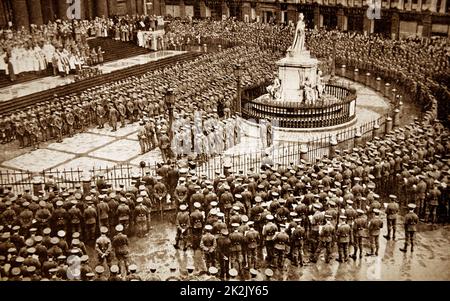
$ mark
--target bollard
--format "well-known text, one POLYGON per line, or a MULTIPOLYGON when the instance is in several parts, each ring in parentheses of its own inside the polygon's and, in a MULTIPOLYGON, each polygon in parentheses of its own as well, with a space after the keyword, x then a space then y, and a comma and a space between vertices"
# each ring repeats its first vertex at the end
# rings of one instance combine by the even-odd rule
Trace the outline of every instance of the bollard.
POLYGON ((333 140, 330 142, 329 149, 329 154, 330 158, 334 158, 336 154, 337 141, 333 140))
POLYGON ((355 68, 354 70, 354 74, 353 77, 354 81, 358 82, 359 80, 359 72, 358 68, 355 68))
POLYGON ((371 87, 370 82, 371 78, 371 74, 368 72, 367 71, 365 78, 365 85, 369 87, 371 87))
POLYGON ((360 132, 358 132, 355 134, 354 141, 354 146, 357 147, 361 147, 362 145, 362 136, 360 132))
POLYGON ((218 50, 220 53, 222 48, 221 45, 218 45, 218 50))
POLYGON ((385 134, 387 134, 392 130, 393 126, 393 121, 391 117, 387 117, 386 120, 385 130, 385 134))
POLYGON ((346 66, 347 65, 343 64, 340 69, 340 73, 342 74, 339 74, 343 77, 346 77, 346 66))
POLYGON ((384 97, 388 98, 390 91, 390 83, 386 83, 385 86, 384 93, 384 97))
POLYGON ((381 90, 381 79, 382 78, 378 77, 376 79, 376 91, 380 92, 381 90))
POLYGON ((206 54, 207 50, 207 44, 203 44, 203 50, 206 54))
POLYGON ((396 103, 396 99, 397 93, 396 95, 397 90, 398 89, 394 88, 393 87, 392 92, 389 98, 391 99, 392 103, 396 104, 394 103, 396 103))
POLYGON ((398 127, 400 124, 400 111, 398 108, 394 110, 394 119, 393 124, 394 122, 394 127, 398 127))
POLYGON ((376 123, 373 128, 372 133, 372 139, 376 138, 374 137, 379 137, 380 135, 380 127, 378 123, 376 123))
POLYGON ((87 177, 83 177, 82 180, 82 187, 84 196, 88 195, 90 193, 91 185, 91 179, 87 177))
POLYGON ((34 178, 32 182, 32 188, 33 194, 34 196, 38 196, 40 195, 40 191, 43 189, 42 186, 43 182, 41 178, 34 178))
POLYGON ((308 155, 307 157, 308 151, 308 149, 306 145, 302 145, 300 149, 300 159, 307 161, 308 161, 308 155))

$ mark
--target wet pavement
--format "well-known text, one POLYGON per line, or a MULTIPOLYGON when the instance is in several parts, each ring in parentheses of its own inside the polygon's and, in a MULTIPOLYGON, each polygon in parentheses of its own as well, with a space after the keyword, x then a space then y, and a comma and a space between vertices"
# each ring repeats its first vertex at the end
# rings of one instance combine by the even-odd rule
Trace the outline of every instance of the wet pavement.
MULTIPOLYGON (((274 269, 273 280, 285 280, 292 281, 305 280, 309 281, 324 280, 390 280, 394 281, 415 280, 450 280, 450 225, 444 225, 435 226, 427 224, 420 224, 416 238, 414 252, 403 253, 398 249, 404 245, 404 233, 402 227, 402 218, 399 218, 397 229, 397 237, 395 241, 388 241, 381 236, 386 233, 386 225, 381 232, 379 256, 365 256, 361 259, 354 260, 350 258, 347 263, 340 263, 336 260, 332 260, 328 265, 325 261, 323 251, 317 263, 308 263, 302 267, 294 267, 287 258, 283 270, 274 269)), ((135 263, 138 267, 138 273, 144 280, 149 278, 149 264, 155 264, 158 270, 156 274, 163 280, 170 276, 169 266, 173 264, 177 266, 176 275, 183 277, 187 274, 186 267, 194 264, 196 276, 204 274, 206 269, 201 252, 189 249, 185 252, 181 250, 175 250, 173 246, 175 239, 174 213, 166 213, 162 221, 159 215, 153 217, 152 228, 147 237, 142 238, 130 237, 130 251, 129 264, 135 263)), ((260 256, 258 269, 261 273, 267 266, 260 256)), ((241 275, 241 280, 250 278, 248 270, 241 275)), ((365 252, 369 251, 368 241, 364 241, 365 252)), ((333 250, 333 256, 337 258, 337 246, 333 250)), ((350 255, 354 251, 351 246, 350 255)), ((382 215, 385 225, 385 217, 382 215)), ((90 254, 94 255, 91 249, 90 254)))

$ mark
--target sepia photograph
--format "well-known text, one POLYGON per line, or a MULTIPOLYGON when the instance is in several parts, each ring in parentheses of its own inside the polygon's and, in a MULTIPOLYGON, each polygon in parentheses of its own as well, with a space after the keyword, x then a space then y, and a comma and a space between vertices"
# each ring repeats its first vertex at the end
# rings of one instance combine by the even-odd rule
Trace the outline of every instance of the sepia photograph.
POLYGON ((450 204, 448 182, 450 176, 450 1, 444 0, 0 0, 0 282, 177 281, 183 285, 166 292, 180 296, 227 296, 256 297, 279 295, 268 283, 310 281, 450 281, 450 204), (230 281, 260 281, 251 285, 232 286, 230 281), (226 282, 219 287, 210 281, 226 282))

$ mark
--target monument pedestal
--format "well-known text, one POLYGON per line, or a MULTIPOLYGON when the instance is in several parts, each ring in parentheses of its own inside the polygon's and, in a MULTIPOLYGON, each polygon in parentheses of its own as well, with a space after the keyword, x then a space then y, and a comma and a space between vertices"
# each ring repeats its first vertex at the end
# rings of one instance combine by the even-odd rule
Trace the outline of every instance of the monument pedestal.
POLYGON ((317 82, 317 72, 318 60, 311 57, 309 51, 303 51, 300 56, 288 56, 282 59, 277 62, 278 68, 278 77, 281 83, 280 92, 280 98, 282 101, 295 102, 303 102, 303 85, 308 80, 312 89, 316 88, 317 82))

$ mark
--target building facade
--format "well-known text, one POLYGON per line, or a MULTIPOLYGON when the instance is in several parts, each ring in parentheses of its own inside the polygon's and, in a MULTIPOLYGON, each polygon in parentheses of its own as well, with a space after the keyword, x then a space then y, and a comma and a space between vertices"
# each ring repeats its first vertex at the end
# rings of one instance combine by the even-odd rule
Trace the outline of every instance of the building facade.
POLYGON ((91 19, 97 16, 130 15, 138 14, 161 15, 170 15, 174 17, 210 18, 219 19, 229 17, 234 17, 249 22, 256 22, 296 23, 299 11, 303 13, 308 27, 313 28, 337 28, 341 30, 355 31, 371 33, 381 33, 394 38, 409 36, 420 36, 429 37, 435 35, 450 36, 450 9, 449 0, 258 0, 108 0, 1 0, 0 9, 0 26, 4 27, 11 25, 18 28, 32 24, 40 25, 58 19, 68 19, 74 17, 73 13, 77 11, 76 18, 91 19))

